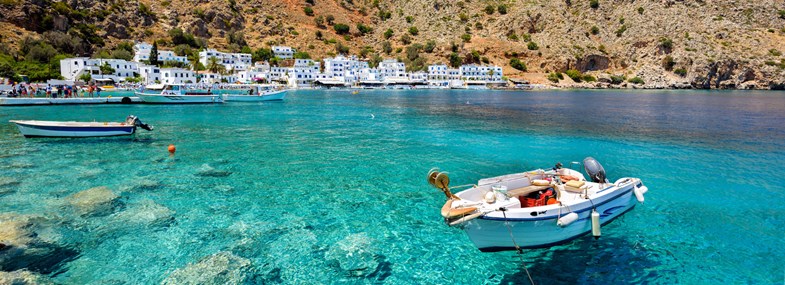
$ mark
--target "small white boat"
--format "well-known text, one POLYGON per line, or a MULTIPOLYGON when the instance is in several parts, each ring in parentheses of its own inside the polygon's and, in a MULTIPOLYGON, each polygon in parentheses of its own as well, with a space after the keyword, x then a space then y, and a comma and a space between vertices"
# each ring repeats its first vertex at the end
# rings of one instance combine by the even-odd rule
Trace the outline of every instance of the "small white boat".
POLYGON ((229 102, 251 102, 274 101, 283 101, 286 95, 287 90, 281 90, 276 87, 272 85, 251 85, 249 90, 247 94, 223 94, 223 100, 229 102))
POLYGON ((428 182, 443 191, 448 199, 440 211, 448 225, 461 227, 480 251, 487 252, 514 250, 521 248, 544 248, 568 242, 591 232, 597 239, 601 234, 601 227, 634 208, 636 204, 644 202, 644 195, 649 189, 637 178, 622 178, 611 184, 606 178, 604 169, 597 161, 590 157, 584 160, 583 164, 592 181, 587 181, 581 173, 571 169, 561 168, 561 163, 549 170, 538 170, 489 178, 480 180, 477 185, 464 185, 470 188, 452 195, 449 188, 449 178, 446 174, 435 169, 428 173, 428 182))
POLYGON ((136 132, 137 126, 149 131, 153 131, 153 127, 144 123, 135 116, 129 115, 124 122, 86 122, 64 121, 47 121, 25 120, 11 120, 10 122, 15 123, 22 134, 26 137, 97 137, 130 135, 136 132))
POLYGON ((196 104, 223 103, 223 100, 219 94, 214 94, 210 91, 206 92, 188 91, 186 89, 183 85, 173 84, 156 84, 147 86, 140 92, 134 92, 144 103, 165 104, 196 104))

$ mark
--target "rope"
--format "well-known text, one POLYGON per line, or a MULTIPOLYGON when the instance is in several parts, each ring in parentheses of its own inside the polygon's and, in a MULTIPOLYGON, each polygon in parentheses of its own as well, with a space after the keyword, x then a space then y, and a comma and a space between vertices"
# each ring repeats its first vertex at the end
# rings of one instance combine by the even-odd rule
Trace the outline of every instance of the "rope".
POLYGON ((532 285, 536 285, 535 284, 528 270, 525 262, 522 255, 522 250, 516 242, 507 218, 506 213, 507 209, 505 208, 501 208, 498 210, 502 211, 505 220, 505 224, 507 228, 510 235, 512 241, 516 249, 518 256, 525 271, 529 280, 532 285))

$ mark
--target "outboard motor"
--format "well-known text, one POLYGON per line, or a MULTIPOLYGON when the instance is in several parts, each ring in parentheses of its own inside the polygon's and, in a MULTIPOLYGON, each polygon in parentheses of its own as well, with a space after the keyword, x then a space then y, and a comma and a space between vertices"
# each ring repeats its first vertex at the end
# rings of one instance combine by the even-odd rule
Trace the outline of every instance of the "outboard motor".
POLYGON ((594 183, 609 183, 606 177, 606 173, 602 165, 595 159, 591 157, 588 157, 583 160, 583 164, 586 172, 594 183))
POLYGON ((137 126, 148 131, 152 131, 154 127, 144 123, 134 115, 129 115, 126 119, 126 124, 137 126))

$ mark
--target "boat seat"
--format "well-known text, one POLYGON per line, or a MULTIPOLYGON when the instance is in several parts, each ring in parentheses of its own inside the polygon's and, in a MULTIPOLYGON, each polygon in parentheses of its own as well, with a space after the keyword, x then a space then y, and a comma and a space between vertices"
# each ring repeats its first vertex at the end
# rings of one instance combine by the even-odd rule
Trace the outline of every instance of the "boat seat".
POLYGON ((532 186, 527 186, 511 190, 510 189, 507 193, 508 197, 516 197, 523 196, 542 190, 547 189, 551 187, 550 185, 546 186, 538 186, 530 185, 532 186))

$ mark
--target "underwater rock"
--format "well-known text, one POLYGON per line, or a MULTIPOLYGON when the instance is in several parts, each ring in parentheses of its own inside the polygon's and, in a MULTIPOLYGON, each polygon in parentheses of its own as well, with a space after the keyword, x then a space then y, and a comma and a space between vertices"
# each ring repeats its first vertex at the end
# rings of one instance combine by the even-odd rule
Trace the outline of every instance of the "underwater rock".
POLYGON ((363 233, 359 233, 350 235, 332 246, 325 256, 327 260, 332 260, 337 262, 342 270, 346 270, 349 275, 356 276, 365 276, 372 273, 376 269, 379 264, 376 260, 373 252, 374 248, 372 240, 363 233))
MULTIPOLYGON (((7 177, 3 176, 4 177, 0 177, 0 188, 10 186, 14 186, 20 184, 21 182, 11 177, 7 177)), ((3 191, 1 190, 0 190, 1 193, 3 191)))
POLYGON ((235 255, 230 252, 224 251, 205 257, 196 263, 190 264, 183 268, 178 269, 171 273, 161 284, 245 284, 252 283, 254 277, 253 268, 250 260, 235 255))
POLYGON ((117 205, 119 196, 114 193, 107 187, 103 186, 99 186, 82 191, 69 196, 66 199, 71 206, 75 209, 78 214, 83 215, 103 215, 111 213, 117 205))
POLYGON ((16 270, 18 271, 6 272, 0 271, 0 284, 26 285, 43 284, 55 284, 50 280, 45 277, 35 273, 25 270, 16 270))
MULTIPOLYGON (((55 244, 41 238, 39 231, 41 227, 39 223, 46 220, 40 217, 25 215, 19 215, 12 213, 0 214, 0 242, 4 245, 0 250, 0 271, 10 271, 24 269, 33 271, 44 274, 48 274, 60 270, 63 264, 74 259, 79 256, 79 252, 72 249, 55 244)), ((1 282, 0 284, 10 284, 1 282)))
POLYGON ((99 175, 105 172, 105 170, 97 168, 90 168, 92 169, 87 169, 79 172, 79 177, 81 178, 85 178, 94 177, 99 175))
POLYGON ((220 170, 218 170, 214 168, 207 164, 203 164, 197 171, 196 175, 206 177, 224 177, 228 176, 232 174, 232 172, 220 170))
POLYGON ((117 213, 112 216, 116 223, 126 226, 158 226, 170 224, 174 219, 174 211, 151 200, 144 200, 137 204, 130 204, 122 211, 117 213))

